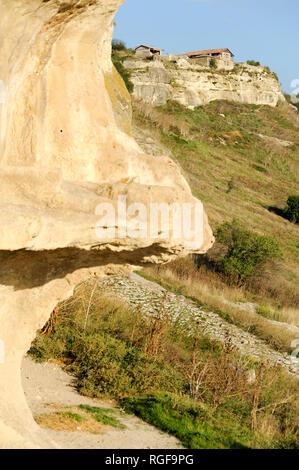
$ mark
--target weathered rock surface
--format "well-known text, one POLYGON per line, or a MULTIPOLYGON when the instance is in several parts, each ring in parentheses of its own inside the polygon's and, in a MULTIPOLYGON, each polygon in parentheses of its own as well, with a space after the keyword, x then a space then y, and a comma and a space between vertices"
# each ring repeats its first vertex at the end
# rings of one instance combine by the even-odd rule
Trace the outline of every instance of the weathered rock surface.
POLYGON ((227 100, 250 104, 276 106, 278 102, 284 102, 285 100, 281 87, 274 74, 265 67, 245 64, 238 64, 234 69, 226 71, 220 70, 213 70, 191 62, 193 61, 180 58, 174 63, 158 58, 153 61, 138 59, 131 59, 124 62, 125 67, 131 71, 132 75, 131 79, 134 84, 134 97, 142 100, 154 106, 164 105, 169 100, 174 100, 187 107, 194 107, 206 104, 215 100, 227 100))
MULTIPOLYGON (((190 204, 193 208, 197 203, 179 169, 169 157, 145 155, 130 134, 130 106, 129 97, 111 62, 111 39, 114 15, 123 0, 75 0, 64 3, 57 0, 0 0, 0 72, 1 88, 0 111, 0 208, 1 212, 0 249, 1 266, 0 275, 1 306, 0 315, 0 447, 26 448, 47 446, 27 406, 20 378, 20 363, 38 329, 42 327, 56 304, 70 295, 76 284, 94 274, 104 276, 108 273, 123 273, 143 262, 163 262, 190 251, 190 245, 183 234, 179 240, 163 232, 154 238, 146 235, 142 238, 119 234, 124 222, 107 217, 107 229, 118 229, 118 235, 99 238, 95 230, 99 216, 94 213, 99 203, 107 203, 116 208, 119 194, 125 195, 128 203, 143 203, 148 210, 151 202, 190 204)), ((213 236, 205 214, 203 236, 197 235, 191 251, 204 252, 213 244, 213 236)), ((131 215, 126 222, 134 226, 131 215)))

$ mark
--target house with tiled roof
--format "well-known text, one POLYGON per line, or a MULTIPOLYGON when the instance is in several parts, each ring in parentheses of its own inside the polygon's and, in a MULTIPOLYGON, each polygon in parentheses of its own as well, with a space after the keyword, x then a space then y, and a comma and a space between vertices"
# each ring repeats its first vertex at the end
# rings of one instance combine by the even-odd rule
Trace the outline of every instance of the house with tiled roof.
POLYGON ((141 57, 145 57, 158 56, 162 55, 162 50, 158 48, 151 46, 144 45, 140 45, 135 48, 135 52, 137 56, 141 57))
POLYGON ((223 48, 219 49, 212 49, 195 51, 186 53, 181 55, 191 58, 213 57, 216 58, 228 58, 232 59, 233 56, 234 58, 234 54, 227 48, 223 48))
POLYGON ((195 60, 203 65, 210 65, 211 59, 215 59, 219 68, 233 68, 233 60, 234 54, 227 48, 221 48, 219 49, 215 49, 201 50, 190 52, 184 54, 180 54, 181 57, 186 57, 190 59, 195 60))

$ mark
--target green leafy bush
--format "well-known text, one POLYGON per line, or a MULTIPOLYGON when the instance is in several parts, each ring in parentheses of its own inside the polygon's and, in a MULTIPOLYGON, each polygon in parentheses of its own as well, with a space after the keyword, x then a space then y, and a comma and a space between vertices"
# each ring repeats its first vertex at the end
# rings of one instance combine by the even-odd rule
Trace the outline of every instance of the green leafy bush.
POLYGON ((113 52, 112 56, 112 60, 113 64, 122 78, 129 92, 129 93, 133 93, 134 87, 134 85, 131 80, 131 75, 130 71, 125 68, 122 62, 123 58, 120 58, 118 54, 113 52))
POLYGON ((286 218, 292 222, 297 223, 299 223, 299 196, 293 195, 295 196, 290 196, 287 201, 287 204, 284 210, 284 214, 286 218))
POLYGON ((218 228, 216 236, 217 241, 225 246, 227 251, 226 254, 217 260, 217 267, 221 272, 230 277, 239 281, 243 282, 248 278, 254 275, 257 269, 262 267, 269 260, 282 257, 282 254, 279 242, 271 236, 261 235, 248 230, 241 225, 238 221, 234 220, 233 222, 226 222, 218 228))
POLYGON ((217 69, 218 65, 217 67, 217 62, 215 58, 211 58, 210 62, 209 64, 210 68, 215 69, 217 69))
POLYGON ((112 42, 112 50, 115 51, 124 51, 126 50, 126 46, 124 42, 120 40, 116 39, 113 39, 112 42))
POLYGON ((93 397, 109 396, 118 397, 128 394, 140 393, 152 389, 168 389, 167 382, 168 378, 174 375, 173 371, 166 367, 159 361, 154 361, 145 357, 142 352, 120 340, 106 334, 98 333, 82 335, 75 343, 72 349, 72 353, 75 359, 69 369, 77 374, 78 380, 78 388, 81 393, 93 397))
POLYGON ((79 310, 80 306, 80 299, 75 305, 74 312, 69 310, 64 313, 62 320, 57 323, 51 335, 38 335, 31 347, 30 353, 37 361, 41 362, 51 359, 59 359, 66 363, 69 371, 74 373, 77 378, 77 388, 82 394, 92 397, 112 396, 116 398, 129 394, 142 393, 153 390, 169 391, 178 390, 186 390, 187 386, 184 376, 178 368, 156 356, 152 357, 146 354, 145 344, 147 335, 148 324, 141 322, 140 318, 136 325, 136 314, 122 306, 117 306, 107 303, 102 299, 103 305, 89 312, 87 324, 85 324, 85 313, 79 310), (132 341, 132 333, 133 329, 136 336, 136 341, 132 341))
POLYGON ((248 60, 247 63, 249 65, 255 66, 259 66, 261 65, 260 62, 252 60, 248 60))

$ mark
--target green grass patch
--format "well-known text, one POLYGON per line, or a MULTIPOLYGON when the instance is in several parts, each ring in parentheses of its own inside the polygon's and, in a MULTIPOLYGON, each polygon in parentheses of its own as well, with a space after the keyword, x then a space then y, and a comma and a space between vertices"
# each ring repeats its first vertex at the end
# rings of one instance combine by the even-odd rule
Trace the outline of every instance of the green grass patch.
POLYGON ((90 414, 96 421, 101 423, 105 425, 107 425, 120 429, 124 429, 127 427, 121 423, 119 419, 118 419, 114 416, 110 416, 116 412, 116 410, 103 408, 87 405, 81 405, 83 404, 79 405, 79 409, 84 411, 90 414))
POLYGON ((185 400, 167 395, 154 394, 149 396, 128 398, 123 399, 121 403, 126 412, 135 414, 148 423, 153 425, 159 429, 178 438, 185 447, 192 449, 243 449, 252 447, 254 439, 253 433, 247 428, 241 427, 237 420, 228 420, 219 415, 218 419, 214 415, 213 426, 208 424, 211 418, 208 411, 201 405, 191 400, 185 400))
POLYGON ((75 421, 79 423, 87 420, 86 419, 84 416, 83 416, 73 412, 67 411, 60 413, 61 417, 66 418, 68 418, 75 421))

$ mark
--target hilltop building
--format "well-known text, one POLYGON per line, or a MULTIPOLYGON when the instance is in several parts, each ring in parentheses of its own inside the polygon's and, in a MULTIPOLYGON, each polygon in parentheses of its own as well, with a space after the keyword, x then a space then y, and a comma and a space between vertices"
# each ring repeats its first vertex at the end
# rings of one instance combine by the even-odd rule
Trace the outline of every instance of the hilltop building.
POLYGON ((232 68, 234 64, 233 60, 234 54, 227 48, 222 48, 220 49, 214 49, 202 50, 190 52, 184 54, 180 54, 181 57, 185 57, 195 61, 199 64, 209 66, 212 58, 216 60, 218 68, 232 68))
MULTIPOLYGON (((201 50, 190 52, 183 54, 171 54, 163 55, 163 59, 168 60, 174 62, 179 58, 184 58, 188 59, 197 64, 207 67, 209 67, 213 58, 216 62, 216 67, 219 69, 223 69, 230 70, 234 68, 234 54, 227 48, 221 48, 219 49, 215 49, 201 50)), ((158 57, 162 57, 162 49, 157 48, 152 46, 140 45, 135 48, 136 56, 141 58, 158 57)))
POLYGON ((136 55, 140 57, 144 57, 161 56, 162 54, 162 50, 158 48, 150 46, 142 45, 139 46, 135 48, 136 54, 136 55))

